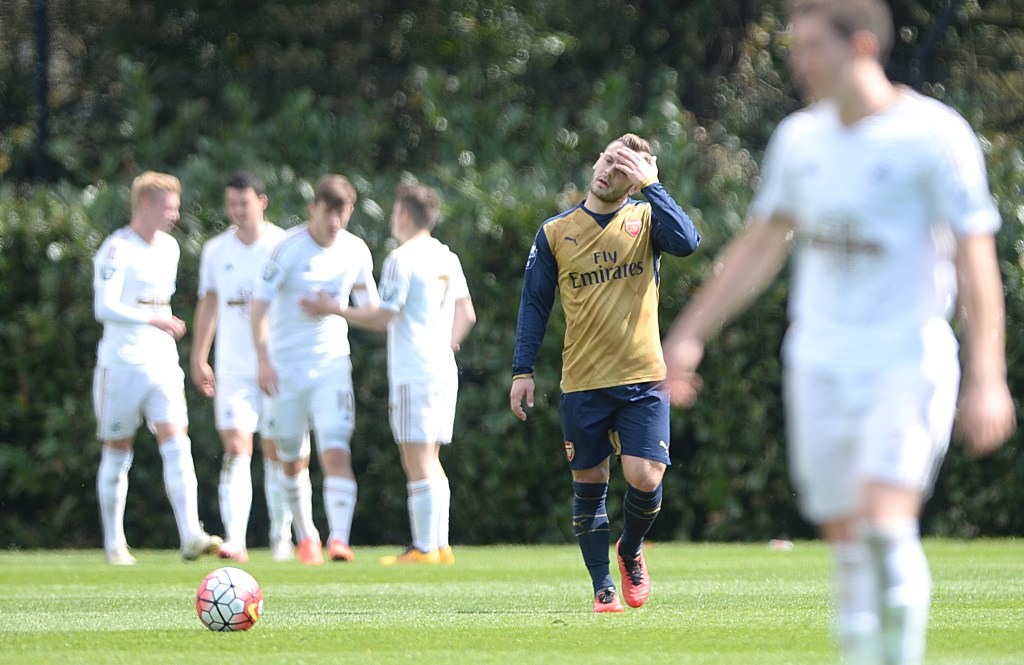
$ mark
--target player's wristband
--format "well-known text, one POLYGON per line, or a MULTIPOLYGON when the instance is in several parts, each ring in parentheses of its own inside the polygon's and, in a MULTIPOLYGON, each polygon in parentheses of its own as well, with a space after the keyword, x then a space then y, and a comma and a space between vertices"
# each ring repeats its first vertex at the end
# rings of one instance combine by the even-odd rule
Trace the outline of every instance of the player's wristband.
POLYGON ((517 379, 524 378, 528 378, 532 379, 534 374, 530 373, 526 373, 524 374, 517 374, 513 375, 512 379, 513 381, 517 379))
POLYGON ((645 182, 641 185, 641 189, 643 189, 654 184, 658 183, 659 181, 657 177, 655 177, 645 182))

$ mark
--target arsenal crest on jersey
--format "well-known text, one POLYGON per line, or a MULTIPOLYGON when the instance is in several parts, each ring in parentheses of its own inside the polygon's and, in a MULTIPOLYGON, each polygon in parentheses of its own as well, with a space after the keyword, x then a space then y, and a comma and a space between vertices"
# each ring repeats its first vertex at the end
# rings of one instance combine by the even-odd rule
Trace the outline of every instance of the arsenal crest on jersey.
POLYGON ((624 228, 627 234, 634 238, 637 237, 642 227, 642 221, 637 219, 627 219, 624 224, 624 228))

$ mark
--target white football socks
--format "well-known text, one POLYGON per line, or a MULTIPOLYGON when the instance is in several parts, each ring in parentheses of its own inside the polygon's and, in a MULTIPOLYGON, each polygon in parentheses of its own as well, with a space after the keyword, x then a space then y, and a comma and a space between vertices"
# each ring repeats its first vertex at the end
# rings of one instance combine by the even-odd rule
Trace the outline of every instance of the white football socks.
POLYGON ((832 547, 835 563, 837 618, 838 636, 846 665, 883 665, 878 610, 878 581, 870 550, 866 543, 857 540, 834 543, 832 547))
POLYGON ((442 476, 407 483, 408 507, 413 546, 424 553, 449 546, 449 535, 450 487, 447 477, 442 476))
POLYGON ((125 544, 124 517, 128 487, 128 473, 132 463, 133 452, 103 446, 96 482, 104 539, 104 547, 108 551, 125 544))
POLYGON ((436 536, 437 540, 437 548, 442 549, 449 546, 450 513, 451 497, 451 493, 449 481, 445 475, 441 477, 434 479, 435 495, 437 518, 436 536))
POLYGON ((283 540, 291 540, 292 515, 283 488, 283 479, 284 475, 283 466, 280 461, 264 458, 264 487, 270 524, 270 542, 272 543, 283 540))
POLYGON ((308 467, 299 472, 295 477, 282 472, 282 485, 292 517, 297 541, 301 542, 310 537, 319 541, 320 537, 313 521, 312 510, 312 488, 308 467))
POLYGON ((886 665, 919 665, 923 660, 931 591, 931 578, 927 560, 920 541, 917 520, 907 519, 864 525, 864 538, 872 553, 873 562, 881 583, 880 614, 883 647, 886 665))
POLYGON ((218 488, 220 512, 225 532, 225 540, 231 547, 242 548, 246 547, 246 533, 250 515, 253 491, 251 476, 251 456, 243 454, 224 454, 218 488))
POLYGON ((430 552, 436 549, 438 540, 437 531, 438 522, 437 515, 437 497, 433 481, 430 478, 407 483, 407 502, 412 538, 412 546, 423 552, 430 552))
POLYGON ((191 450, 191 441, 186 434, 179 434, 159 444, 159 449, 163 462, 163 475, 166 492, 171 503, 182 544, 190 543, 202 530, 198 515, 197 480, 191 450))
POLYGON ((324 476, 323 493, 324 503, 330 530, 329 540, 339 540, 348 546, 351 528, 357 496, 357 484, 354 479, 338 476, 324 476))

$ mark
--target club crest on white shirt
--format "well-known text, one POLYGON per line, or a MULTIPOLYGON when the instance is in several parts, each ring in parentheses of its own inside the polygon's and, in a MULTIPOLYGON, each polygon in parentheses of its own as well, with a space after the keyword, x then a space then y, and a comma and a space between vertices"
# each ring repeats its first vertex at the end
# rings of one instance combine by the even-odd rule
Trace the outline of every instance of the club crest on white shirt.
POLYGON ((852 215, 835 212, 824 216, 819 224, 805 233, 805 239, 811 248, 825 252, 831 256, 830 263, 833 268, 847 272, 857 266, 866 266, 866 259, 881 255, 884 249, 879 242, 862 234, 861 225, 852 215))
POLYGON ((254 291, 252 287, 246 287, 240 288, 235 295, 227 300, 226 303, 232 309, 245 318, 249 318, 249 313, 254 291))

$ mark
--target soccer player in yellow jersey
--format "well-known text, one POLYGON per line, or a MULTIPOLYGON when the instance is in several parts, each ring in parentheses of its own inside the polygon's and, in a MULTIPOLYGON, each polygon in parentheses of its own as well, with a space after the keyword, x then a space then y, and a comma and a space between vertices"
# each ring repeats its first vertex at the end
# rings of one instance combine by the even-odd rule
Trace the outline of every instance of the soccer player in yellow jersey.
POLYGON ((594 587, 593 612, 621 612, 623 608, 609 570, 610 529, 606 506, 611 453, 618 454, 628 488, 623 502, 624 526, 617 548, 623 596, 631 607, 641 607, 650 594, 650 579, 640 546, 660 510, 663 476, 669 462, 669 401, 660 382, 666 377, 658 321, 659 262, 662 251, 679 257, 693 253, 701 239, 692 222, 659 182, 657 162, 647 141, 631 133, 612 141, 595 161, 588 197, 577 206, 543 223, 528 256, 517 327, 510 398, 512 411, 524 421, 523 399, 530 408, 534 403, 533 364, 542 341, 557 289, 566 318, 560 414, 574 489, 574 530, 594 587), (630 198, 641 191, 648 202, 630 198))

